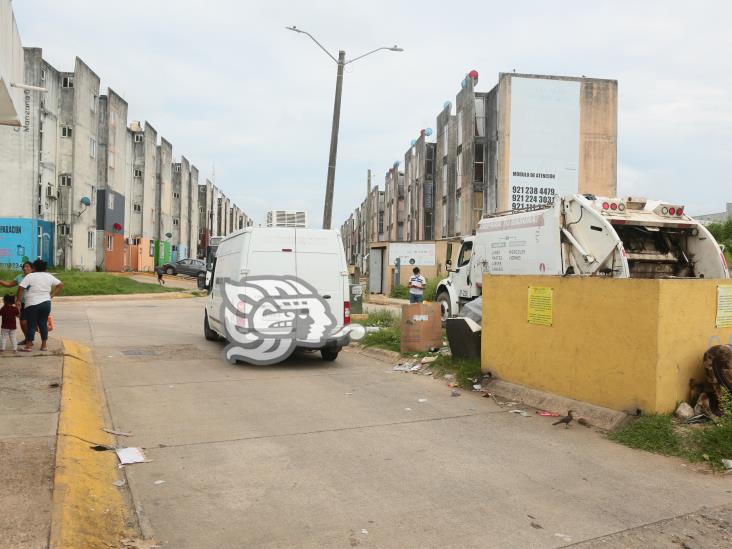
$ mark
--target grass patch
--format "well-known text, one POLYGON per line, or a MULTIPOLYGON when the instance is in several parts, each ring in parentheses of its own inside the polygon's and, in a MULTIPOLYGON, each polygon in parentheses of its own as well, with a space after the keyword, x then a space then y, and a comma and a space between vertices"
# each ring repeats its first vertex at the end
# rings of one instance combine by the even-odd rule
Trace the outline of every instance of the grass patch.
MULTIPOLYGON (((64 288, 60 296, 112 295, 127 294, 160 293, 171 292, 180 290, 152 284, 139 282, 127 277, 101 272, 89 272, 69 270, 53 272, 56 277, 64 283, 64 288)), ((12 280, 20 273, 11 271, 0 271, 0 280, 12 280)), ((15 293, 18 288, 7 288, 4 293, 15 293)))
POLYGON ((376 332, 367 334, 361 341, 361 344, 367 347, 377 347, 397 352, 400 352, 400 347, 401 335, 399 326, 383 328, 376 332))
POLYGON ((721 459, 732 459, 732 401, 727 393, 722 406, 723 416, 705 424, 695 425, 680 424, 670 415, 643 415, 631 424, 608 435, 609 439, 631 447, 665 455, 677 456, 692 462, 708 462, 713 469, 724 470, 721 459))
POLYGON ((399 316, 386 309, 382 309, 368 314, 366 320, 361 322, 362 324, 367 326, 390 327, 399 326, 399 316))
POLYGON ((465 389, 472 389, 473 384, 477 383, 482 376, 479 359, 460 359, 449 356, 440 355, 434 362, 429 365, 433 371, 439 375, 450 374, 455 375, 455 379, 459 386, 465 389))

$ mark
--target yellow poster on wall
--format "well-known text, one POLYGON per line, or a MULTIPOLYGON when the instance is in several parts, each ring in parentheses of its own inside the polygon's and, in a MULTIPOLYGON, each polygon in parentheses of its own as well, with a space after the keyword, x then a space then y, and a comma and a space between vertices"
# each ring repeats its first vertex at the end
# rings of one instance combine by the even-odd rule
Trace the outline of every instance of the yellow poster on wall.
POLYGON ((732 327, 732 285, 719 285, 717 288, 717 304, 716 327, 732 327))
POLYGON ((528 323, 537 325, 552 326, 553 320, 553 289, 548 287, 538 287, 530 286, 528 289, 528 323))

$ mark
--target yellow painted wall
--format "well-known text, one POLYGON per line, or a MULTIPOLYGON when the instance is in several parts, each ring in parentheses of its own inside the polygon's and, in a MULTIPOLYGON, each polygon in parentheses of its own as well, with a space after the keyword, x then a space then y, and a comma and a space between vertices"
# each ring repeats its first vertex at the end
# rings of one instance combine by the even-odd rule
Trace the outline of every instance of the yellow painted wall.
POLYGON ((483 283, 482 369, 508 381, 617 410, 672 411, 677 402, 687 398, 689 378, 702 379, 702 355, 715 335, 724 343, 732 336, 732 329, 715 328, 717 284, 732 282, 708 280, 661 280, 508 276, 486 276, 483 283), (553 287, 553 326, 540 326, 527 324, 528 286, 553 287))

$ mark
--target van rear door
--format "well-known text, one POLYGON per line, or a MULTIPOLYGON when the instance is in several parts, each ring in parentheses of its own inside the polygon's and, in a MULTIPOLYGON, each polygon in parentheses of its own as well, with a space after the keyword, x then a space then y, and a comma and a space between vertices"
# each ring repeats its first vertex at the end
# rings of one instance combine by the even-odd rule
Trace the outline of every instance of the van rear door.
POLYGON ((312 285, 320 296, 324 298, 332 315, 336 319, 338 328, 343 327, 344 317, 344 302, 348 300, 346 281, 347 270, 338 235, 335 231, 307 229, 296 229, 296 261, 297 277, 312 285))
POLYGON ((253 230, 246 261, 246 266, 244 276, 277 275, 296 275, 296 262, 295 257, 296 253, 295 229, 289 228, 268 228, 253 230))

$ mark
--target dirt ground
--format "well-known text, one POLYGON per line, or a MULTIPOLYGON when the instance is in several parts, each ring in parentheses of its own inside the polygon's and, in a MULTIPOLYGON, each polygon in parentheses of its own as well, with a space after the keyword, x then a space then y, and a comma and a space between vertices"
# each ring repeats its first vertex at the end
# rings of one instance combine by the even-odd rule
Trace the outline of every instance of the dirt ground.
POLYGON ((57 422, 59 406, 62 363, 62 356, 40 356, 26 355, 12 356, 7 352, 0 356, 0 480, 0 545, 5 549, 29 549, 44 548, 48 546, 50 524, 57 422))

